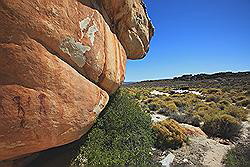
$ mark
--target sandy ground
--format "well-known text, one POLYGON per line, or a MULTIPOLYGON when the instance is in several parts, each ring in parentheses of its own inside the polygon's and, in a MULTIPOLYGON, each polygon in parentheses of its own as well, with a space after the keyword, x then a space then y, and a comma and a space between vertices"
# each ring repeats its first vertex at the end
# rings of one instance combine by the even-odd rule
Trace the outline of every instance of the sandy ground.
MULTIPOLYGON (((171 163, 170 167, 222 167, 224 166, 222 162, 222 161, 228 150, 234 147, 236 143, 245 142, 247 138, 248 139, 249 139, 250 133, 250 123, 247 121, 242 123, 243 126, 240 137, 236 138, 234 143, 233 141, 233 143, 229 141, 220 139, 212 139, 205 137, 201 137, 191 138, 189 144, 182 147, 176 150, 167 150, 164 152, 156 151, 158 155, 159 161, 161 161, 165 158, 170 154, 174 154, 174 158, 173 163, 171 163)), ((169 163, 165 161, 164 160, 165 164, 169 164, 169 163)))

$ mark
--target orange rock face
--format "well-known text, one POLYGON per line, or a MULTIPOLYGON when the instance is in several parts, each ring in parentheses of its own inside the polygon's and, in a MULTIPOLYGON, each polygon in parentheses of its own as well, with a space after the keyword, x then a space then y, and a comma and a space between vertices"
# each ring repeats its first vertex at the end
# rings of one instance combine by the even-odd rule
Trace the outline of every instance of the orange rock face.
POLYGON ((132 0, 117 1, 73 0, 53 0, 49 1, 41 0, 0 0, 0 117, 0 160, 10 159, 69 143, 78 139, 90 129, 99 113, 103 110, 109 99, 108 95, 114 92, 121 84, 125 77, 125 66, 127 58, 137 59, 143 57, 148 49, 149 41, 152 35, 151 23, 148 19, 144 9, 139 0, 134 4, 132 0), (143 11, 143 25, 139 22, 131 22, 134 18, 135 11, 143 11), (123 15, 119 23, 120 8, 125 2, 129 15, 123 15), (131 34, 131 27, 134 27, 133 33, 137 37, 128 38, 131 34), (137 45, 139 39, 144 45, 137 45), (113 27, 111 22, 115 22, 117 26, 113 27), (133 47, 137 46, 137 50, 133 47))
POLYGON ((0 36, 1 42, 8 43, 12 42, 15 43, 16 35, 22 33, 28 36, 42 45, 47 49, 47 51, 63 60, 92 82, 101 86, 101 88, 111 93, 118 87, 124 79, 125 73, 126 54, 116 35, 112 33, 109 27, 99 12, 88 6, 84 5, 76 0, 72 0, 34 1, 24 1, 20 0, 10 1, 1 1, 1 9, 0 15, 1 19, 1 23, 6 23, 0 25, 0 36), (108 82, 113 84, 116 88, 110 89, 110 85, 103 84, 103 82, 108 82), (113 61, 105 61, 108 59, 113 61))
POLYGON ((30 153, 65 144, 80 138, 93 124, 96 117, 101 111, 108 101, 108 97, 107 93, 89 81, 57 57, 51 54, 41 45, 35 41, 26 37, 15 44, 11 43, 7 44, 0 44, 0 106, 1 110, 0 121, 0 154, 1 160, 6 159, 20 155, 30 153))
POLYGON ((145 6, 142 0, 101 0, 113 28, 113 31, 115 31, 125 50, 129 59, 140 59, 145 56, 149 49, 149 42, 153 36, 154 30, 153 26, 147 15, 145 6))

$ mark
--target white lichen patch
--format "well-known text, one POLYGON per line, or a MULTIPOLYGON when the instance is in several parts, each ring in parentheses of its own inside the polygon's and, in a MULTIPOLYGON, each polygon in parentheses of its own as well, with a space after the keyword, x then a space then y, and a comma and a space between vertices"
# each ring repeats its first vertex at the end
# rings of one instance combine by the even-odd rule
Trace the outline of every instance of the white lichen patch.
POLYGON ((94 45, 95 35, 96 32, 98 32, 98 29, 94 21, 93 20, 93 25, 89 27, 88 32, 87 30, 87 35, 91 42, 92 46, 94 45))
POLYGON ((68 54, 73 61, 80 67, 83 67, 86 61, 86 59, 84 55, 88 50, 89 52, 91 48, 88 46, 84 46, 82 43, 78 42, 75 41, 74 38, 70 37, 66 37, 68 38, 64 39, 60 46, 60 48, 64 53, 68 54))
POLYGON ((86 30, 91 20, 88 16, 87 18, 86 18, 83 20, 79 22, 81 31, 85 30, 85 28, 86 30))
POLYGON ((91 50, 91 47, 89 47, 94 45, 95 37, 95 33, 99 31, 97 26, 94 20, 92 22, 92 19, 93 15, 90 17, 88 17, 80 21, 79 24, 81 32, 81 36, 79 40, 77 41, 75 39, 71 37, 66 37, 68 38, 64 39, 60 45, 60 49, 65 53, 69 55, 72 60, 80 67, 82 67, 84 66, 86 61, 86 57, 84 55, 86 52, 91 50), (78 41, 82 41, 82 40, 85 36, 88 38, 91 44, 86 45, 79 42, 78 41))
POLYGON ((90 41, 92 46, 94 45, 95 37, 95 33, 98 32, 98 28, 95 22, 96 21, 92 21, 91 23, 91 18, 88 17, 79 22, 79 24, 81 32, 81 36, 80 40, 82 40, 86 34, 87 36, 88 37, 90 41))
POLYGON ((106 104, 107 100, 104 95, 101 94, 100 100, 98 104, 94 107, 93 112, 96 113, 97 117, 99 115, 104 108, 106 104))

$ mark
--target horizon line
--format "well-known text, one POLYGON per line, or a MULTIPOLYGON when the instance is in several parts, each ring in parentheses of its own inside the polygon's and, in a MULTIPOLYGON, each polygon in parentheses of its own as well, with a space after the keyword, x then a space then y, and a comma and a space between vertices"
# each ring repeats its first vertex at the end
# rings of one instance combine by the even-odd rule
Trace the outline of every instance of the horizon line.
POLYGON ((184 75, 192 75, 205 74, 212 75, 210 74, 223 73, 230 72, 234 73, 243 72, 250 72, 250 70, 234 70, 236 71, 232 70, 231 71, 227 70, 229 71, 224 71, 210 72, 206 72, 190 73, 184 73, 179 75, 167 77, 165 78, 153 78, 149 79, 137 80, 131 81, 133 80, 129 81, 125 81, 127 80, 125 78, 124 83, 135 82, 151 81, 155 80, 159 80, 172 79, 176 77, 180 77, 184 75))

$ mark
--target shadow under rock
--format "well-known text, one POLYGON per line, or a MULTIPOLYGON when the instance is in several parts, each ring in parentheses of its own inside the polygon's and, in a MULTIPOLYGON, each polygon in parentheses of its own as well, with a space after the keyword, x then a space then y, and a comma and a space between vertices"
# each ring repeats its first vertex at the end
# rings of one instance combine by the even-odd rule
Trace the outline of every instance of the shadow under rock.
POLYGON ((40 152, 39 153, 38 157, 28 165, 24 167, 70 167, 73 159, 76 158, 80 151, 80 147, 86 140, 87 134, 85 134, 82 138, 72 143, 65 145, 40 152))

